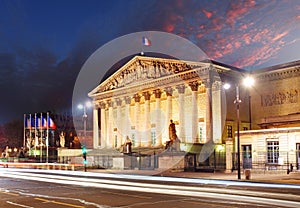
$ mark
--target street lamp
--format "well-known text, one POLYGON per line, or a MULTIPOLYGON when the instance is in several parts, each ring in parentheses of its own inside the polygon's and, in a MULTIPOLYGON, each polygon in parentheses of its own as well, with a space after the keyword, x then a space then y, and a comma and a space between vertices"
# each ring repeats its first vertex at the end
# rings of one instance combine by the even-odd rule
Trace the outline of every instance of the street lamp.
MULTIPOLYGON (((236 110, 237 134, 237 150, 238 158, 237 156, 238 174, 238 179, 241 179, 240 159, 240 104, 242 101, 240 100, 239 85, 240 84, 236 84, 236 97, 234 101, 234 103, 236 106, 236 110)), ((252 77, 248 76, 247 77, 243 79, 243 85, 247 87, 253 86, 254 82, 254 80, 252 77)), ((225 89, 229 89, 230 88, 230 84, 227 83, 223 85, 225 89)))
POLYGON ((78 109, 83 109, 83 116, 84 132, 84 141, 86 138, 86 127, 87 119, 86 108, 88 108, 92 106, 91 102, 88 101, 84 104, 80 104, 78 105, 78 109))

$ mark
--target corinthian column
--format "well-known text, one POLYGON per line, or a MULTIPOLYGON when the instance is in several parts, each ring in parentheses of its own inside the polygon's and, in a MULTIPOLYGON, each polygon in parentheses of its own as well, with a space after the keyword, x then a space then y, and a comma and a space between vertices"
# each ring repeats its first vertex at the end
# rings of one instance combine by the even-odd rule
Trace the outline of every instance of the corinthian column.
POLYGON ((94 105, 93 114, 93 148, 95 149, 99 147, 99 133, 98 118, 99 120, 98 115, 98 108, 97 104, 94 105))
POLYGON ((107 134, 107 138, 106 143, 108 148, 112 148, 113 146, 113 119, 114 121, 113 116, 113 102, 110 100, 107 101, 108 107, 108 123, 107 134))
POLYGON ((185 110, 184 106, 185 107, 184 103, 185 103, 184 97, 185 89, 185 85, 180 85, 176 87, 178 91, 179 95, 179 138, 182 142, 186 142, 185 129, 185 116, 184 112, 185 110))
MULTIPOLYGON (((126 137, 122 139, 124 139, 127 137, 125 136, 131 137, 131 126, 133 126, 130 119, 130 108, 131 98, 129 96, 125 96, 127 97, 124 97, 125 103, 125 117, 126 118, 122 119, 124 128, 125 135, 123 136, 126 137)), ((125 142, 124 140, 123 143, 125 142)))
POLYGON ((151 147, 151 131, 150 114, 150 98, 151 94, 148 92, 144 92, 143 95, 145 99, 145 103, 144 107, 145 111, 145 116, 144 120, 145 120, 144 132, 142 136, 142 146, 146 146, 151 147))
POLYGON ((198 83, 196 82, 190 82, 189 85, 192 91, 192 117, 191 121, 192 129, 192 139, 193 143, 198 143, 198 110, 197 106, 198 88, 198 83))
POLYGON ((122 133, 122 123, 121 108, 122 100, 120 98, 116 98, 116 101, 115 99, 117 106, 117 113, 116 118, 115 125, 117 129, 117 146, 119 147, 123 144, 122 133))
POLYGON ((140 116, 140 100, 141 96, 139 94, 135 94, 134 96, 135 102, 135 113, 134 115, 135 119, 136 141, 136 146, 139 147, 141 146, 141 136, 140 131, 141 133, 140 116))
POLYGON ((106 110, 106 104, 103 102, 100 103, 101 115, 101 122, 100 120, 101 124, 100 126, 101 130, 101 147, 106 147, 107 130, 107 125, 106 112, 105 108, 106 110))
POLYGON ((206 143, 213 141, 212 137, 213 135, 213 131, 212 133, 213 128, 212 111, 212 80, 210 79, 206 79, 204 85, 205 83, 206 91, 206 143))
POLYGON ((161 108, 160 110, 161 104, 161 92, 158 88, 157 90, 154 90, 155 97, 156 101, 155 106, 156 116, 155 114, 156 126, 156 142, 155 146, 161 146, 162 144, 162 138, 161 121, 161 108))
MULTIPOLYGON (((167 87, 165 90, 167 96, 166 105, 167 109, 166 107, 166 118, 164 124, 165 127, 167 127, 168 126, 170 121, 172 118, 172 97, 173 89, 171 87, 167 87)), ((165 129, 163 138, 169 138, 169 135, 168 128, 164 128, 165 129)))
POLYGON ((223 122, 222 101, 222 86, 221 81, 218 81, 214 80, 214 82, 212 86, 212 110, 213 130, 213 134, 212 138, 214 143, 222 143, 222 127, 223 122))

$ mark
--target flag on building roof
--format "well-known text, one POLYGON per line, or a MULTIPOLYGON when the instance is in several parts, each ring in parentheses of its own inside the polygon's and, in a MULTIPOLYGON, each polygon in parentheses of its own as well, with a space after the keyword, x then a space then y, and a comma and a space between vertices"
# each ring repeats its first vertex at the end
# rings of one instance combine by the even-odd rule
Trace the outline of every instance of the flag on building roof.
POLYGON ((143 36, 142 41, 144 46, 151 46, 151 42, 150 39, 146 38, 148 37, 143 36))

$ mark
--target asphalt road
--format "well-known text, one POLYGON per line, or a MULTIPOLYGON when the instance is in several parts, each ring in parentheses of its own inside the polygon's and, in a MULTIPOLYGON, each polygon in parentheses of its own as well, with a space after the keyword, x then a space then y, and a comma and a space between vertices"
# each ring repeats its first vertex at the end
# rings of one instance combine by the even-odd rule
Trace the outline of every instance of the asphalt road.
POLYGON ((194 179, 169 177, 145 176, 113 174, 60 171, 34 170, 0 168, 0 208, 14 208, 18 207, 33 208, 45 207, 49 208, 84 207, 141 207, 145 208, 186 207, 192 208, 205 207, 269 207, 300 207, 300 186, 295 185, 279 184, 258 183, 231 181, 194 179))

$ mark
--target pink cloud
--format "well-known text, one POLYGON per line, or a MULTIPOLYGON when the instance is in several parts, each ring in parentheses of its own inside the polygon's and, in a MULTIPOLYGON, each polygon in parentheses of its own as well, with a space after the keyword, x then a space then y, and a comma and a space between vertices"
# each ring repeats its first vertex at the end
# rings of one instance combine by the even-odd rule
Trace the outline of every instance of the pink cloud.
POLYGON ((213 13, 208 11, 204 9, 202 10, 205 15, 207 18, 211 18, 212 14, 213 13))
POLYGON ((252 0, 249 0, 245 2, 235 2, 237 1, 232 2, 226 15, 227 19, 226 21, 233 27, 237 19, 241 18, 245 14, 252 8, 254 7, 256 3, 252 0))
POLYGON ((224 24, 221 18, 217 17, 217 18, 212 19, 213 28, 211 29, 216 30, 217 30, 217 31, 222 29, 224 24))
POLYGON ((237 41, 234 43, 235 48, 237 49, 241 47, 241 43, 237 41))
POLYGON ((251 39, 249 34, 245 33, 247 34, 243 34, 242 37, 243 40, 246 44, 250 44, 251 43, 251 39))
POLYGON ((175 28, 175 25, 170 23, 168 25, 167 23, 164 27, 165 31, 169 32, 173 32, 175 28))
POLYGON ((272 41, 276 41, 280 39, 288 34, 288 31, 284 31, 284 32, 276 35, 272 40, 272 41))

